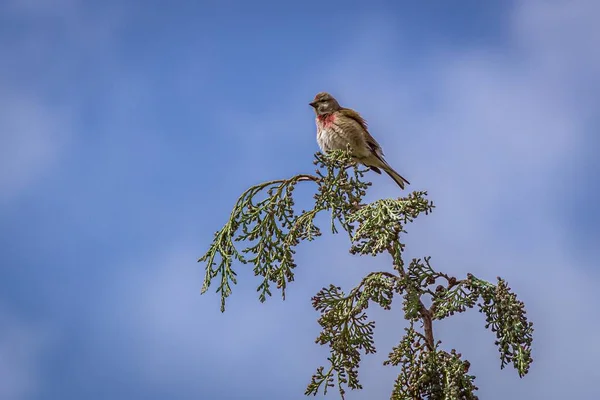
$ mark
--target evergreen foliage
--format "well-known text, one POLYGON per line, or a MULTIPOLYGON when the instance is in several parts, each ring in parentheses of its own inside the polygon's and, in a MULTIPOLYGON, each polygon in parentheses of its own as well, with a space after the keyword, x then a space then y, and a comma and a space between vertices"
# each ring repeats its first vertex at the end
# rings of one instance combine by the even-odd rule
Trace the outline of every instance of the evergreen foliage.
POLYGON ((392 259, 394 272, 372 272, 366 275, 358 285, 346 294, 340 287, 332 285, 319 291, 312 299, 312 306, 320 313, 319 324, 323 328, 315 342, 329 347, 328 365, 317 368, 305 392, 308 396, 335 386, 343 399, 347 389, 361 389, 358 372, 361 356, 376 352, 373 336, 375 324, 367 315, 367 308, 372 302, 389 311, 393 300, 402 301, 404 316, 408 323, 400 343, 392 349, 384 364, 399 367, 399 374, 392 390, 391 399, 476 399, 475 377, 469 374, 469 362, 453 349, 449 353, 441 348, 441 342, 434 339, 432 323, 476 307, 486 318, 485 327, 495 333, 502 368, 511 363, 521 377, 527 373, 531 363, 532 323, 527 320, 524 305, 500 277, 495 284, 477 278, 470 274, 461 280, 433 269, 429 257, 407 261, 403 260, 404 244, 400 241, 406 226, 421 214, 429 214, 435 208, 425 192, 414 192, 403 198, 379 200, 365 205, 362 200, 370 184, 363 180, 365 171, 352 162, 348 152, 338 151, 325 154, 316 153, 317 169, 315 175, 297 175, 289 179, 269 181, 246 190, 237 201, 225 226, 216 235, 207 253, 198 260, 207 264, 202 293, 206 292, 215 280, 218 284, 216 291, 221 295, 221 311, 225 311, 226 298, 231 294, 231 284, 237 284, 233 263, 253 264, 254 273, 261 281, 257 289, 261 303, 271 294, 274 285, 285 299, 287 285, 294 280, 294 248, 303 240, 311 241, 322 234, 314 221, 317 214, 324 211, 331 213, 331 231, 337 234, 339 227, 347 232, 351 240, 350 253, 361 255, 375 255, 388 252, 392 259), (301 182, 310 182, 316 186, 313 209, 297 213, 294 209, 294 188, 301 182))

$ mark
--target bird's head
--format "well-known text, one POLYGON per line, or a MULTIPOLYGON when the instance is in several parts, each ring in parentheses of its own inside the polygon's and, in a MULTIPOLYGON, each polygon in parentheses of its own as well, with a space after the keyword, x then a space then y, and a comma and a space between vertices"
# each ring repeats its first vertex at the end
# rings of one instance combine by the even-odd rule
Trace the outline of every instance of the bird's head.
POLYGON ((315 97, 313 101, 308 104, 313 107, 317 115, 323 115, 332 113, 341 109, 340 105, 337 101, 331 94, 324 92, 319 92, 315 97))

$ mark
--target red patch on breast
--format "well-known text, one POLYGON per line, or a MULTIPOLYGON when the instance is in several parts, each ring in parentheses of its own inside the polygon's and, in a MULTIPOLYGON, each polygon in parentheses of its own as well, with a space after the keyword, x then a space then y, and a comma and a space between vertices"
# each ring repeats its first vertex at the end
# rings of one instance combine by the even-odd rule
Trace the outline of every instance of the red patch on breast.
POLYGON ((335 115, 333 114, 325 114, 323 115, 319 115, 317 118, 320 123, 324 126, 328 126, 332 124, 333 123, 335 119, 335 115))

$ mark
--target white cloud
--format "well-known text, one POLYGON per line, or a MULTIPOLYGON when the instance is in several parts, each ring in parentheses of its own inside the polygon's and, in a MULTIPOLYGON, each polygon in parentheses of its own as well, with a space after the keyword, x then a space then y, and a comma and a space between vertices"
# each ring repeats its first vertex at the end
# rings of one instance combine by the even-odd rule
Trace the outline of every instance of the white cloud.
POLYGON ((0 398, 8 400, 17 400, 29 398, 39 390, 39 381, 40 357, 48 341, 48 336, 46 332, 38 327, 25 323, 3 308, 0 308, 0 377, 0 398))
POLYGON ((514 26, 515 38, 524 54, 535 62, 539 68, 537 73, 553 80, 553 85, 567 85, 563 89, 567 90, 569 85, 575 83, 600 84, 600 79, 597 72, 600 67, 600 52, 594 50, 600 40, 600 29, 597 28, 596 17, 600 11, 600 3, 593 0, 577 0, 573 1, 557 0, 551 2, 540 0, 529 1, 522 0, 515 14, 515 22, 514 26))
POLYGON ((0 103, 0 204, 17 196, 37 181, 57 163, 71 140, 81 105, 68 96, 72 94, 70 85, 79 77, 72 67, 86 58, 90 53, 110 65, 111 57, 106 57, 110 45, 121 21, 121 12, 109 8, 107 12, 93 12, 84 7, 79 0, 41 1, 8 1, 0 5, 0 11, 19 21, 23 25, 23 30, 15 30, 12 40, 1 43, 3 52, 12 54, 2 65, 0 103), (51 88, 52 97, 48 96, 47 86, 51 88), (56 42, 65 44, 57 49, 56 42), (63 82, 60 86, 54 86, 56 82, 63 82))
POLYGON ((65 113, 47 105, 39 98, 14 91, 6 91, 0 98, 0 201, 5 201, 17 195, 44 174, 57 160, 66 143, 70 129, 69 122, 65 117, 65 113))
MULTIPOLYGON (((258 303, 251 272, 238 270, 244 283, 235 287, 234 295, 228 300, 226 313, 219 312, 219 296, 214 293, 216 286, 212 286, 206 296, 199 295, 203 274, 203 266, 195 263, 197 247, 180 242, 162 257, 144 262, 137 259, 136 264, 145 264, 145 269, 122 267, 126 273, 109 289, 107 298, 112 300, 95 312, 104 327, 118 327, 119 332, 128 332, 127 337, 117 333, 119 340, 114 351, 127 353, 130 357, 127 364, 131 369, 132 379, 138 379, 149 387, 175 385, 180 390, 194 393, 221 385, 229 386, 233 380, 239 387, 252 385, 268 371, 274 380, 297 383, 294 377, 308 375, 312 367, 305 369, 306 364, 293 361, 299 348, 311 353, 317 352, 310 340, 300 341, 313 333, 309 329, 314 322, 308 299, 295 293, 290 294, 290 300, 282 304, 277 295, 265 304, 258 303), (291 362, 285 369, 272 370, 274 363, 284 358, 291 362), (289 332, 289 326, 298 323, 298 332, 289 332), (249 368, 248 361, 252 359, 255 367, 249 368), (136 282, 136 287, 131 287, 131 282, 136 282), (299 345, 290 346, 290 341, 299 345)), ((99 333, 99 342, 113 334, 104 330, 99 333)), ((301 381, 298 390, 306 383, 301 381)))

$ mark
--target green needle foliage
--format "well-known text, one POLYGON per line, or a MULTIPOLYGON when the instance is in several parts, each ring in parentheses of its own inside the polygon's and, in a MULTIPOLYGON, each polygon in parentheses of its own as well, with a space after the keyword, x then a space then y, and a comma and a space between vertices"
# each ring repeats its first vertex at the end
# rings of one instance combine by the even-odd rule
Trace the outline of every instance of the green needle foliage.
POLYGON ((374 303, 389 311, 394 298, 401 299, 404 318, 409 322, 400 343, 392 349, 384 364, 400 367, 390 399, 477 399, 473 375, 469 375, 469 362, 453 349, 449 353, 441 348, 441 342, 434 339, 433 322, 476 307, 485 315, 486 327, 495 334, 500 357, 500 368, 512 364, 522 378, 527 372, 531 363, 532 323, 527 320, 524 305, 500 277, 495 284, 477 278, 470 274, 461 280, 433 269, 429 256, 404 263, 404 245, 400 240, 406 226, 421 214, 428 214, 435 208, 425 192, 414 192, 403 198, 379 200, 369 204, 363 204, 363 198, 370 184, 362 179, 365 171, 354 165, 348 151, 337 151, 324 155, 317 152, 315 163, 317 167, 315 175, 298 175, 288 179, 270 181, 251 187, 240 196, 225 226, 217 232, 207 252, 198 261, 207 263, 202 293, 206 292, 214 281, 218 282, 217 292, 221 297, 221 311, 225 311, 226 299, 231 293, 231 284, 237 284, 234 262, 253 265, 254 275, 261 277, 257 289, 260 302, 265 302, 275 284, 284 299, 288 283, 294 281, 294 247, 304 240, 312 241, 322 233, 314 222, 316 215, 322 211, 330 213, 332 233, 338 233, 338 226, 349 234, 351 253, 361 255, 390 254, 394 272, 371 272, 346 294, 340 287, 332 285, 319 291, 312 299, 312 305, 320 314, 319 323, 322 329, 315 342, 329 347, 328 366, 318 367, 306 390, 305 395, 324 393, 335 386, 343 399, 347 389, 361 389, 358 371, 362 355, 376 352, 373 336, 375 323, 367 317, 368 304, 374 303), (294 189, 302 181, 315 185, 314 208, 297 213, 294 206, 294 189))

